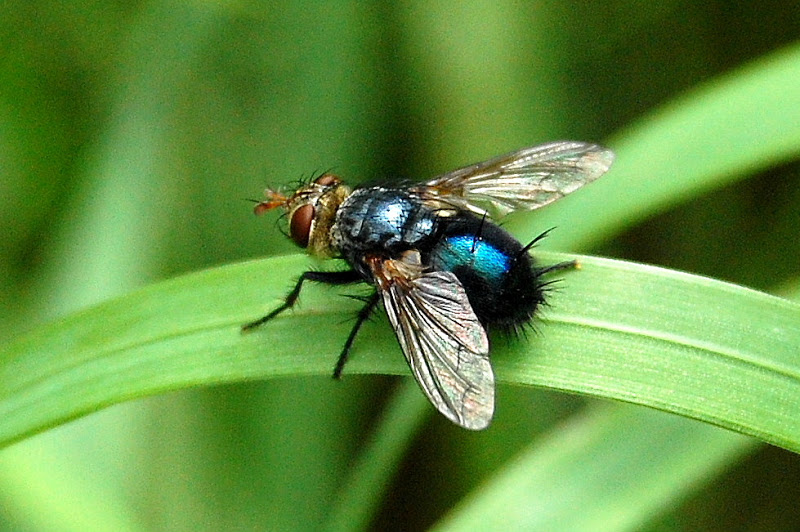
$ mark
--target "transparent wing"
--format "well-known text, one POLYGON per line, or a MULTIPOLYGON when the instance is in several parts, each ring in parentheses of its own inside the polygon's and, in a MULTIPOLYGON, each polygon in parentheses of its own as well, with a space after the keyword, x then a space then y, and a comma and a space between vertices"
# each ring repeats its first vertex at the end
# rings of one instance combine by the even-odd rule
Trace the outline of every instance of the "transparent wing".
POLYGON ((469 304, 466 293, 457 278, 450 272, 432 272, 402 283, 396 281, 382 292, 384 305, 401 347, 414 376, 425 394, 437 409, 452 421, 467 429, 478 430, 485 428, 491 421, 494 410, 494 377, 488 355, 489 347, 486 333, 469 304))
POLYGON ((536 209, 552 202, 595 180, 608 170, 614 159, 613 151, 599 145, 573 141, 560 141, 518 150, 487 161, 452 171, 413 189, 425 199, 436 200, 481 214, 489 207, 501 216, 517 209, 536 209))

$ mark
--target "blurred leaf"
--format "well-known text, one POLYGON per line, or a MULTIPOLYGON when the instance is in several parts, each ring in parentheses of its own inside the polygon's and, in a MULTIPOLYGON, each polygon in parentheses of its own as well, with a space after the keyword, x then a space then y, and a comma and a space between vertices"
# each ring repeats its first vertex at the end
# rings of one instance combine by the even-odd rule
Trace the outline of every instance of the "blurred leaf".
POLYGON ((215 3, 204 5, 154 2, 147 6, 123 36, 118 68, 107 90, 112 99, 108 121, 97 133, 96 142, 86 149, 87 157, 79 162, 81 180, 72 184, 75 196, 59 205, 59 219, 43 246, 43 271, 35 278, 41 294, 35 302, 44 307, 41 313, 50 317, 88 306, 157 278, 179 197, 163 193, 171 188, 165 176, 165 161, 171 149, 168 142, 169 116, 174 112, 180 97, 180 88, 188 79, 206 40, 222 21, 215 3))
MULTIPOLYGON (((663 209, 714 188, 800 156, 800 51, 800 44, 796 44, 719 78, 665 106, 615 136, 608 143, 618 156, 609 174, 583 191, 535 214, 536 227, 559 227, 542 245, 554 249, 574 249, 591 245, 663 209)), ((532 218, 520 216, 510 226, 524 230, 523 222, 532 218)))
POLYGON ((495 475, 492 480, 476 490, 437 526, 435 530, 500 530, 621 532, 638 530, 647 522, 756 446, 756 441, 737 434, 675 416, 622 405, 606 404, 571 419, 537 441, 495 475))
MULTIPOLYGON (((42 437, 29 439, 21 444, 4 449, 0 456, 0 484, 2 488, 2 505, 3 517, 0 521, 14 524, 13 530, 80 532, 104 532, 108 531, 131 532, 145 530, 140 514, 120 489, 113 474, 108 471, 109 462, 105 461, 102 451, 112 449, 127 458, 112 441, 115 435, 125 439, 136 433, 136 425, 125 424, 123 429, 114 434, 102 433, 93 440, 70 438, 71 427, 62 427, 42 437), (94 458, 93 462, 74 459, 76 447, 86 451, 94 458), (93 474, 97 468, 107 474, 100 476, 93 474)), ((100 415, 85 420, 84 425, 95 425, 115 415, 107 409, 100 415)))
POLYGON ((535 6, 535 16, 529 16, 524 5, 506 2, 492 4, 474 3, 405 2, 395 6, 396 13, 406 33, 400 42, 409 70, 409 93, 425 95, 410 99, 411 116, 417 120, 410 127, 421 139, 420 148, 427 150, 416 169, 426 176, 432 167, 442 171, 473 161, 452 159, 454 156, 489 157, 497 153, 484 153, 485 149, 507 151, 517 147, 507 145, 520 139, 546 139, 566 121, 569 102, 564 98, 562 81, 559 75, 560 43, 548 35, 548 28, 557 16, 545 3, 535 6))
POLYGON ((392 477, 396 474, 402 459, 418 430, 431 412, 426 406, 426 400, 412 380, 406 380, 396 390, 369 440, 365 442, 357 461, 350 469, 347 481, 343 486, 326 520, 324 529, 332 531, 362 530, 366 529, 385 495, 392 477))

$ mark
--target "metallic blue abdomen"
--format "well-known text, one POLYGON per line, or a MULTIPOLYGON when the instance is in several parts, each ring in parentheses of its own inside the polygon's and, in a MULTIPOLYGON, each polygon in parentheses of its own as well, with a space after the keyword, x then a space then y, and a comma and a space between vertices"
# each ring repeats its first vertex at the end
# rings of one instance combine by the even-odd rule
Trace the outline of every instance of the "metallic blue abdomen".
POLYGON ((449 271, 455 275, 464 288, 472 307, 480 321, 486 325, 496 325, 502 328, 512 328, 529 320, 543 299, 537 273, 526 250, 515 238, 497 225, 468 213, 462 213, 458 216, 440 219, 440 229, 427 257, 427 263, 432 270, 449 271))
POLYGON ((460 268, 471 268, 475 274, 485 279, 487 283, 497 287, 501 285, 505 275, 509 270, 513 259, 491 242, 487 242, 474 235, 457 235, 446 238, 434 248, 433 259, 434 267, 448 271, 453 271, 460 268))

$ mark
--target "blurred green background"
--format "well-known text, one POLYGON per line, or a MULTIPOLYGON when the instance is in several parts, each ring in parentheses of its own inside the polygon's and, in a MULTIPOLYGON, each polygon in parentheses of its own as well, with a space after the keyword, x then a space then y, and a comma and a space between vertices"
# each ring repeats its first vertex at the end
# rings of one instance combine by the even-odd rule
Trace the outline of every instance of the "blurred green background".
MULTIPOLYGON (((331 169, 353 182, 383 177, 422 178, 524 146, 564 138, 625 145, 650 121, 670 115, 673 105, 752 65, 796 48, 800 34, 800 6, 795 2, 510 2, 361 4, 353 2, 42 2, 4 2, 0 8, 0 298, 2 337, 7 341, 48 321, 162 279, 224 263, 296 251, 275 227, 275 218, 255 219, 245 198, 260 198, 262 190, 331 169)), ((312 530, 321 527, 389 394, 401 379, 352 375, 337 384, 326 377, 274 380, 183 391, 122 404, 23 441, 0 452, 0 530, 312 530)), ((716 277, 767 291, 797 292, 800 250, 800 145, 788 145, 763 162, 727 169, 736 176, 618 221, 616 233, 571 240, 557 230, 546 246, 642 261, 716 277)), ((498 412, 495 431, 471 435, 431 416, 411 443, 370 522, 373 529, 417 530, 429 527, 527 443, 599 406, 593 401, 542 390, 522 390, 498 412), (536 413, 523 425, 513 413, 515 402, 536 413)), ((736 455, 668 494, 635 523, 606 530, 787 530, 800 528, 800 460, 786 451, 746 443, 736 455)), ((704 143, 731 125, 723 121, 700 129, 691 154, 702 154, 704 143)), ((532 236, 551 225, 532 218, 534 226, 509 223, 522 236, 532 236)), ((593 220, 554 218, 565 234, 593 220)), ((625 199, 596 195, 596 209, 625 199)), ((332 366, 340 344, 320 345, 331 353, 332 366)), ((798 89, 775 86, 776 99, 798 89)), ((659 173, 669 175, 670 161, 661 161, 659 173)), ((764 124, 748 123, 755 137, 764 124)))

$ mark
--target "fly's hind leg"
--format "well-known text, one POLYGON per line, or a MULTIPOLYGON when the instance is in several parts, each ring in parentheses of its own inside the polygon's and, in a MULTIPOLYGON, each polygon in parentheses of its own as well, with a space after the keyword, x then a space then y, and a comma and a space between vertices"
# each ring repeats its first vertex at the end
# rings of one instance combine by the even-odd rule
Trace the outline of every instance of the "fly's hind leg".
MULTIPOLYGON (((555 264, 541 268, 536 268, 536 274, 540 276, 556 271, 571 269, 580 269, 580 264, 576 259, 555 264)), ((539 242, 547 236, 554 228, 550 228, 542 233, 522 248, 521 253, 527 253, 539 242)))
POLYGON ((537 274, 542 275, 550 273, 556 271, 572 269, 580 269, 580 263, 576 260, 571 260, 569 261, 561 262, 552 265, 537 269, 537 274))
POLYGON ((370 316, 374 310, 380 298, 379 294, 377 291, 364 299, 365 305, 359 312, 356 318, 356 322, 351 331, 340 354, 334 369, 333 376, 336 380, 340 378, 344 367, 355 339, 362 325, 370 316))
POLYGON ((269 321, 284 311, 293 307, 299 297, 304 281, 311 281, 331 285, 337 285, 350 284, 363 281, 363 278, 354 270, 328 272, 320 271, 307 271, 302 274, 291 291, 285 298, 283 304, 268 314, 254 321, 244 324, 241 328, 242 332, 247 332, 269 321))

